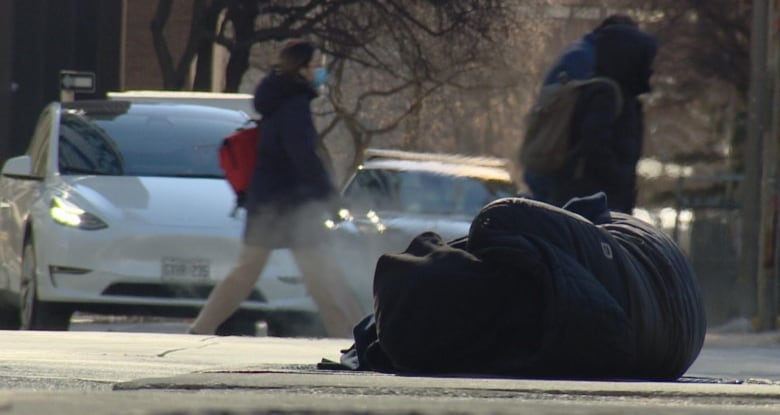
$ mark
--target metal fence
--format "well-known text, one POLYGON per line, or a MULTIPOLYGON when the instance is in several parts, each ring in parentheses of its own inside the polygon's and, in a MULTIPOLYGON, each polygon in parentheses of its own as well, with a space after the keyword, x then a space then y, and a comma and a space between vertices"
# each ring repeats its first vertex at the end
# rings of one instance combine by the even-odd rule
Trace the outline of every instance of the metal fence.
POLYGON ((738 317, 739 307, 735 293, 738 289, 739 267, 740 263, 742 220, 737 192, 743 177, 738 175, 682 176, 677 183, 675 194, 674 220, 669 233, 686 253, 697 276, 701 288, 709 326, 722 324, 733 318, 738 317), (712 187, 714 185, 723 190, 716 193, 708 192, 700 192, 702 188, 712 187))

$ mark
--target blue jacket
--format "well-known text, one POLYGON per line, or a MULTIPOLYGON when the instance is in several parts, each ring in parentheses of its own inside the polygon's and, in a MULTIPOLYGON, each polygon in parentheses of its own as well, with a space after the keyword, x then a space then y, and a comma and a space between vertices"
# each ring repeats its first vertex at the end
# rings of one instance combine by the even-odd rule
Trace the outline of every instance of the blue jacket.
POLYGON ((316 153, 317 135, 313 122, 310 106, 310 102, 317 94, 304 79, 289 78, 272 72, 259 83, 254 96, 254 107, 262 116, 257 161, 250 188, 247 197, 247 206, 250 212, 261 206, 271 206, 281 212, 306 202, 327 199, 335 194, 335 187, 321 160, 316 153))
POLYGON ((592 76, 595 66, 595 60, 594 33, 588 33, 578 41, 570 45, 562 54, 548 71, 544 79, 545 86, 559 81, 559 76, 564 71, 569 79, 585 79, 592 76))

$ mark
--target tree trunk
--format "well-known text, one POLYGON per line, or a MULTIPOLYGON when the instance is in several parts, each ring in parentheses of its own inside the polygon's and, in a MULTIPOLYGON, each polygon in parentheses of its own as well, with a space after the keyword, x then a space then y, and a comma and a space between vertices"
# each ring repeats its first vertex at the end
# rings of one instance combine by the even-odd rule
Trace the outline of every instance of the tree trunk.
MULTIPOLYGON (((213 74, 212 68, 213 64, 213 58, 214 42, 212 36, 204 36, 200 41, 198 45, 196 68, 193 84, 193 90, 198 91, 211 91, 213 74)), ((214 34, 217 32, 217 28, 219 16, 223 8, 214 2, 204 14, 203 23, 203 29, 205 33, 214 34)))
POLYGON ((241 82, 243 76, 249 67, 249 60, 252 43, 252 37, 255 30, 255 21, 258 14, 257 0, 235 0, 230 3, 226 18, 233 23, 235 41, 230 51, 230 56, 226 70, 226 76, 225 92, 238 92, 241 82))

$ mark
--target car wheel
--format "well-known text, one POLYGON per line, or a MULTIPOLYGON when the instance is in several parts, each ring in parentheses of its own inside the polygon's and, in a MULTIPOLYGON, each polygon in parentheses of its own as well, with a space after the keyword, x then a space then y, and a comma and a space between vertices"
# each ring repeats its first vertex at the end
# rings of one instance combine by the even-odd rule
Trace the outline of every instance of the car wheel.
POLYGON ((324 326, 318 314, 310 313, 275 313, 266 317, 267 332, 268 336, 281 337, 304 337, 317 338, 328 337, 324 326))
POLYGON ((38 277, 36 271, 36 260, 32 242, 27 242, 24 247, 23 251, 21 284, 20 291, 20 328, 24 330, 66 330, 69 328, 70 320, 73 311, 61 305, 39 301, 37 294, 38 277))
POLYGON ((216 329, 215 334, 219 336, 256 336, 257 333, 256 320, 250 318, 233 315, 225 321, 216 329))
POLYGON ((9 304, 2 304, 0 307, 0 330, 18 330, 20 327, 20 313, 18 308, 9 304))

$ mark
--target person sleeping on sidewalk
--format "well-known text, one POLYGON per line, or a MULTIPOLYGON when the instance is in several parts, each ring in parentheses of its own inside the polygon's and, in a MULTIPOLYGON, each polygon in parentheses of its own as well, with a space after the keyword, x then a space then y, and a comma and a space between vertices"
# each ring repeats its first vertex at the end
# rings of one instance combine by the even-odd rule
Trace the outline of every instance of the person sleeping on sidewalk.
POLYGON ((562 208, 524 198, 503 198, 485 206, 473 220, 469 235, 453 241, 444 241, 435 232, 417 235, 404 253, 387 253, 378 259, 374 277, 375 312, 355 325, 353 346, 342 354, 340 368, 411 374, 462 374, 544 378, 673 380, 682 376, 698 356, 704 341, 706 321, 697 280, 684 254, 664 232, 630 215, 607 211, 606 195, 599 193, 589 197, 574 199, 562 208))

